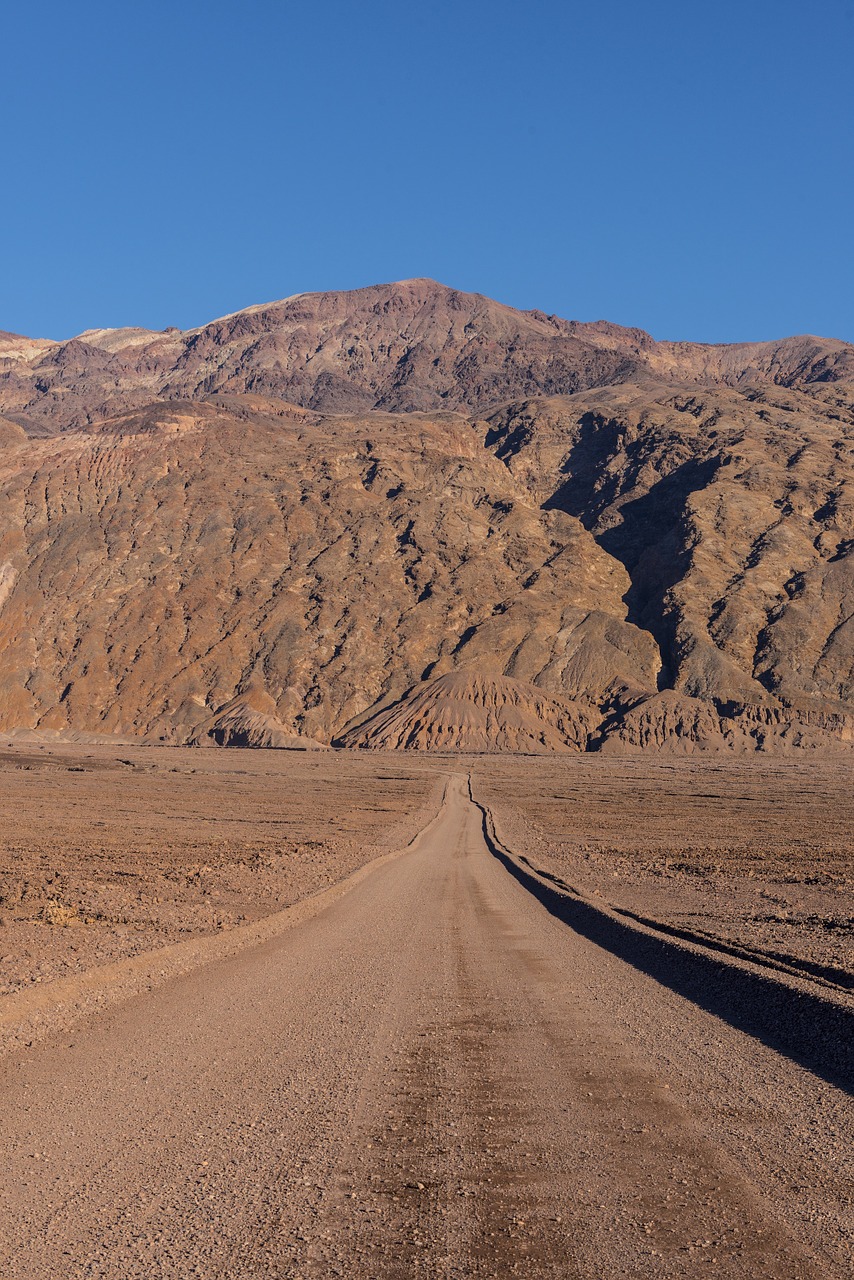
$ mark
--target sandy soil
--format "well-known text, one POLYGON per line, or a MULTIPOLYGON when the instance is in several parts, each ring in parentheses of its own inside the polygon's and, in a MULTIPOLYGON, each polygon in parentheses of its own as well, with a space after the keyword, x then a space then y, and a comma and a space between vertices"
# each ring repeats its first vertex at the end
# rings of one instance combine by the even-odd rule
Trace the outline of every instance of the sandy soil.
MULTIPOLYGON (((702 998, 687 998, 560 921, 490 851, 464 774, 451 777, 444 807, 407 852, 370 873, 328 909, 225 961, 209 964, 2 1062, 0 1128, 7 1176, 0 1187, 0 1273, 9 1280, 103 1280, 278 1277, 578 1277, 766 1277, 770 1280, 843 1280, 852 1265, 852 1115, 847 1091, 707 1009, 702 998)), ((781 1002, 801 997, 784 974, 773 980, 781 1002)))
POLYGON ((854 821, 850 764, 846 759, 734 760, 602 759, 591 757, 538 759, 482 757, 471 761, 477 793, 491 807, 510 846, 585 894, 691 934, 759 950, 850 989, 854 987, 854 821))
POLYGON ((226 930, 269 915, 339 880, 384 851, 407 843, 435 809, 439 775, 429 763, 398 757, 366 770, 359 757, 274 751, 203 751, 190 749, 69 747, 0 748, 0 996, 186 939, 226 930))

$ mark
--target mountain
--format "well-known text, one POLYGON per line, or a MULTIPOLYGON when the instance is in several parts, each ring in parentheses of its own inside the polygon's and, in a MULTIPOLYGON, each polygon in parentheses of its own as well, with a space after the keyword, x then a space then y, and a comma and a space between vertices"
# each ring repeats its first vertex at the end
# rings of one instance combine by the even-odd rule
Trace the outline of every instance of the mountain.
POLYGON ((306 295, 243 311, 193 331, 96 330, 64 344, 0 334, 0 732, 107 733, 159 741, 285 746, 318 744, 482 750, 786 749, 837 746, 854 738, 854 466, 854 348, 830 339, 806 338, 719 347, 655 342, 640 330, 565 321, 418 280, 346 293, 306 295))
POLYGON ((765 383, 799 387, 854 378, 854 348, 839 341, 803 337, 768 343, 721 346, 654 342, 647 333, 602 322, 583 324, 534 311, 520 312, 479 295, 462 293, 424 279, 348 292, 300 295, 264 306, 254 306, 194 330, 153 332, 142 329, 90 330, 66 342, 37 341, 0 333, 0 413, 32 432, 83 427, 158 399, 200 399, 219 394, 259 394, 324 412, 360 413, 376 409, 395 412, 453 410, 481 414, 498 403, 539 395, 563 395, 644 378, 740 386, 765 383))

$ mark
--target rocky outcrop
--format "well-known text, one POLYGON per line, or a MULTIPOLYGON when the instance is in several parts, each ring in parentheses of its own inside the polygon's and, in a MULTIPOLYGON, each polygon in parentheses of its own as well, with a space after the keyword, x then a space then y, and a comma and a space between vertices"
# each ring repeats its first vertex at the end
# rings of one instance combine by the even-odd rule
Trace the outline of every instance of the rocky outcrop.
POLYGON ((464 752, 521 752, 529 754, 559 751, 585 751, 593 722, 589 708, 548 697, 533 685, 503 677, 487 677, 468 670, 455 672, 417 685, 401 701, 371 717, 367 722, 343 735, 338 744, 346 747, 464 752))
POLYGON ((256 689, 234 698, 202 724, 190 738, 191 745, 206 746, 247 747, 292 750, 323 750, 325 745, 306 736, 289 731, 276 716, 276 704, 266 692, 256 689))
POLYGON ((671 689, 646 699, 602 727, 598 736, 589 742, 590 749, 614 753, 655 750, 685 753, 726 750, 741 754, 759 751, 846 750, 854 743, 854 714, 812 712, 767 705, 753 706, 738 704, 719 705, 714 700, 685 696, 671 689))

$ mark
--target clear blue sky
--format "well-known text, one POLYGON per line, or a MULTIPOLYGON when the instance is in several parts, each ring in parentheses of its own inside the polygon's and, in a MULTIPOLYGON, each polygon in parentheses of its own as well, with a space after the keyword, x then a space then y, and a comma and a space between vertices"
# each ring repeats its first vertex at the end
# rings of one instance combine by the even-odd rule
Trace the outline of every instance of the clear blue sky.
POLYGON ((854 0, 586 1, 431 0, 427 3, 155 0, 145 4, 51 1, 4 7, 0 53, 2 117, 0 329, 60 338, 96 326, 188 327, 240 307, 302 291, 346 288, 419 275, 574 319, 608 318, 668 337, 722 342, 808 332, 854 339, 854 0))

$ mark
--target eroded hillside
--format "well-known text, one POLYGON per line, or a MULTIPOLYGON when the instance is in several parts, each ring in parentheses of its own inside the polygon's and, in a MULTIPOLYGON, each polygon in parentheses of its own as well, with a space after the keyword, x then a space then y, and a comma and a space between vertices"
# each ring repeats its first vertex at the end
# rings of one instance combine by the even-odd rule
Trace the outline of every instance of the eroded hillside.
POLYGON ((311 295, 236 315, 192 334, 100 331, 69 345, 0 337, 0 690, 0 731, 140 736, 160 741, 549 750, 840 745, 854 735, 854 517, 851 492, 854 397, 850 347, 816 338, 722 349, 655 343, 639 331, 564 322, 417 281, 348 295, 311 295))

